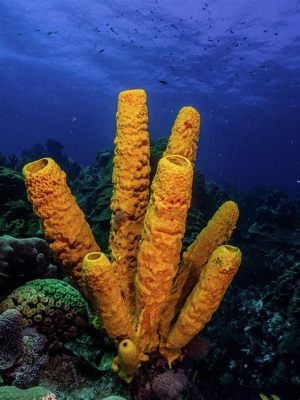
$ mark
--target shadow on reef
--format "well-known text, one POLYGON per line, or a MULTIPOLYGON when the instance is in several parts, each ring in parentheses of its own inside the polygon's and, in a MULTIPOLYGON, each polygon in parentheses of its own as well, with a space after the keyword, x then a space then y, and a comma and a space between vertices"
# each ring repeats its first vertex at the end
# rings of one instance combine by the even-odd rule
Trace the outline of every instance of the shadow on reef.
POLYGON ((20 159, 13 153, 7 156, 1 153, 0 154, 0 166, 15 170, 20 172, 24 164, 28 163, 37 159, 45 157, 50 157, 54 159, 58 163, 59 163, 64 170, 67 174, 69 180, 71 181, 77 178, 81 168, 78 164, 70 159, 63 151, 64 146, 61 143, 54 139, 49 138, 46 143, 45 146, 39 143, 35 144, 29 149, 23 150, 22 155, 20 159))
MULTIPOLYGON (((12 358, 11 365, 0 368, 3 384, 17 384, 20 388, 37 384, 47 387, 61 399, 100 399, 112 393, 139 400, 156 399, 243 400, 259 399, 259 392, 278 394, 284 400, 298 399, 300 391, 300 368, 298 356, 300 349, 300 202, 289 198, 280 191, 260 188, 244 193, 228 192, 212 183, 206 183, 200 171, 196 171, 193 186, 192 204, 188 214, 186 236, 183 244, 184 250, 190 245, 216 209, 229 198, 237 202, 240 208, 240 219, 232 242, 243 250, 243 266, 210 323, 186 348, 184 361, 177 362, 173 371, 168 369, 164 359, 157 354, 153 354, 151 362, 142 366, 132 384, 128 387, 118 381, 109 370, 112 357, 112 350, 104 333, 96 331, 97 324, 83 300, 78 300, 82 308, 74 310, 72 296, 65 292, 79 293, 66 282, 59 280, 56 286, 63 291, 47 289, 51 282, 45 284, 41 278, 61 278, 60 269, 52 259, 46 242, 41 238, 42 232, 27 200, 25 186, 18 170, 19 161, 12 157, 10 162, 0 159, 0 235, 0 301, 15 289, 17 290, 6 301, 0 320, 0 335, 15 323, 14 355, 2 355, 12 344, 0 345, 0 360, 12 358), (24 340, 32 344, 39 342, 42 347, 29 355, 24 340), (7 315, 5 309, 16 308, 19 313, 7 315), (22 302, 25 295, 30 299, 30 304, 22 302), (17 325, 21 315, 23 322, 22 329, 17 325), (37 283, 23 284, 38 278, 37 283), (68 324, 68 321, 77 321, 78 325, 68 324), (67 338, 59 335, 68 332, 67 338), (69 382, 62 382, 67 375, 69 382), (82 337, 77 337, 83 332, 87 334, 82 337)), ((113 151, 98 152, 94 165, 76 169, 68 158, 63 158, 70 167, 63 165, 62 159, 56 159, 70 175, 70 168, 75 171, 69 183, 103 252, 107 249, 111 215, 110 204, 112 189, 111 179, 113 151)), ((151 164, 154 169, 165 147, 166 139, 161 139, 151 145, 151 164)), ((23 153, 30 160, 45 156, 43 145, 23 153)), ((52 157, 61 154, 62 147, 55 141, 45 146, 52 157)))

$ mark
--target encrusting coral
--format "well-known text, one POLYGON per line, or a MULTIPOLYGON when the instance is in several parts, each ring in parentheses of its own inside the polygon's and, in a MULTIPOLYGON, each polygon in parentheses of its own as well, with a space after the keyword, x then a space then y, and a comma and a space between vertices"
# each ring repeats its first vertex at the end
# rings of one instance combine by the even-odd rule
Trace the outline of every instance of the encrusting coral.
POLYGON ((56 400, 56 396, 52 393, 46 388, 41 386, 37 386, 26 389, 22 389, 12 386, 2 386, 0 389, 0 398, 7 400, 56 400))
POLYGON ((45 334, 50 341, 58 343, 69 341, 81 335, 86 328, 88 319, 86 303, 78 291, 64 281, 55 279, 37 279, 27 283, 27 284, 16 289, 0 304, 0 313, 12 309, 17 310, 21 315, 22 323, 23 327, 37 327, 39 332, 45 334))
POLYGON ((20 355, 22 351, 22 316, 20 312, 14 309, 10 309, 3 312, 0 316, 0 370, 4 370, 9 368, 15 363, 17 359, 20 355))
POLYGON ((149 137, 147 130, 148 116, 145 90, 138 89, 121 92, 119 96, 113 177, 112 213, 109 257, 101 252, 94 239, 92 233, 67 185, 65 174, 53 160, 47 158, 25 165, 23 172, 30 201, 44 228, 46 237, 57 259, 61 262, 65 272, 88 300, 102 320, 108 334, 119 350, 111 368, 129 383, 140 363, 148 359, 148 354, 158 348, 168 358, 169 364, 181 357, 181 349, 203 328, 219 305, 241 261, 241 252, 237 248, 227 245, 238 218, 238 209, 236 203, 230 201, 223 204, 206 227, 189 247, 180 261, 187 212, 191 201, 192 181, 200 124, 200 114, 192 107, 185 107, 180 110, 173 127, 167 147, 159 163, 150 190, 149 137))

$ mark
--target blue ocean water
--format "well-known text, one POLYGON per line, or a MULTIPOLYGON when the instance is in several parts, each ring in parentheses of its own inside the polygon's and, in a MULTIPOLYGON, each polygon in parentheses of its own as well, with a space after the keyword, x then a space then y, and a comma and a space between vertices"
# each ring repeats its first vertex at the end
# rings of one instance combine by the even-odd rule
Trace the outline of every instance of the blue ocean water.
POLYGON ((150 133, 153 139, 168 135, 178 110, 185 105, 193 105, 201 112, 202 122, 198 161, 206 179, 246 189, 254 185, 274 186, 295 197, 300 195, 300 42, 299 27, 300 3, 296 0, 203 0, 172 1, 168 0, 123 1, 77 0, 22 0, 2 0, 0 4, 0 69, 0 151, 5 154, 19 153, 37 143, 44 144, 49 137, 60 141, 71 158, 84 165, 91 164, 98 150, 113 147, 117 95, 121 90, 140 87, 146 89, 148 96, 150 133))

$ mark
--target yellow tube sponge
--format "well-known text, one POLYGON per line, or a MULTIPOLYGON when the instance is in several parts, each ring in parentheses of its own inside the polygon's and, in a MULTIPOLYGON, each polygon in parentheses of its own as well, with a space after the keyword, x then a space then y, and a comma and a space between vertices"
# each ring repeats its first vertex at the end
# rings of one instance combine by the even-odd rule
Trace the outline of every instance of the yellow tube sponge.
POLYGON ((160 337, 164 338, 167 334, 171 323, 176 314, 182 307, 186 298, 190 293, 192 289, 199 279, 200 274, 212 253, 219 246, 228 242, 236 225, 238 219, 239 213, 238 207, 236 203, 232 201, 226 201, 216 212, 207 225, 198 235, 194 241, 183 255, 183 261, 179 273, 174 282, 169 300, 162 314, 159 326, 160 337))
POLYGON ((88 296, 91 301, 93 308, 102 319, 104 327, 110 338, 118 345, 123 339, 128 338, 134 340, 134 333, 132 324, 131 324, 129 312, 122 297, 120 287, 116 278, 110 262, 104 253, 98 252, 93 252, 86 255, 83 260, 83 275, 88 296))
POLYGON ((179 112, 173 126, 171 134, 169 138, 167 147, 163 155, 164 156, 175 154, 181 155, 188 158, 193 165, 196 158, 197 145, 199 136, 200 122, 200 114, 195 108, 191 107, 183 107, 179 112))
POLYGON ((169 296, 173 279, 176 273, 182 245, 181 241, 185 231, 186 214, 191 201, 192 167, 191 163, 187 158, 177 155, 162 158, 159 162, 156 174, 152 184, 152 191, 144 223, 144 228, 138 256, 138 268, 136 278, 137 310, 138 319, 137 334, 140 340, 140 347, 142 352, 149 352, 155 349, 158 343, 157 330, 161 313, 169 296))
POLYGON ((117 373, 120 377, 128 383, 132 382, 133 375, 138 368, 140 364, 139 356, 139 352, 135 344, 132 340, 128 339, 124 339, 118 346, 118 356, 114 358, 112 365, 112 370, 117 373))
POLYGON ((86 253, 99 250, 91 230, 83 214, 69 188, 66 181, 66 175, 60 168, 52 158, 44 158, 25 165, 23 169, 23 173, 29 199, 33 205, 34 211, 42 223, 46 239, 50 242, 50 246, 55 256, 61 264, 65 273, 79 289, 85 290, 82 280, 82 260, 86 253))
POLYGON ((241 253, 239 249, 235 247, 227 245, 223 245, 218 247, 213 253, 201 274, 200 279, 187 299, 174 325, 171 329, 164 344, 160 347, 160 352, 167 357, 170 363, 180 356, 180 349, 186 345, 198 332, 202 330, 218 307, 240 264, 241 260, 241 253))
POLYGON ((150 152, 149 136, 147 131, 148 115, 146 100, 146 92, 141 89, 123 91, 119 94, 117 114, 117 130, 115 140, 115 149, 113 173, 113 192, 111 204, 112 215, 110 237, 110 248, 113 266, 124 297, 133 315, 134 309, 134 278, 136 271, 137 259, 137 249, 141 234, 145 214, 149 198, 150 152))

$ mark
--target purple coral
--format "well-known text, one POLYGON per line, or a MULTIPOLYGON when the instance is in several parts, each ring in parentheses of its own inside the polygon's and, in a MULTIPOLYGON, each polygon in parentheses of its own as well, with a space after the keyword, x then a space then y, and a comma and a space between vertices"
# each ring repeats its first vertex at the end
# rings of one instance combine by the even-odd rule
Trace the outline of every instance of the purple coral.
POLYGON ((199 361, 206 357, 210 351, 211 347, 211 343, 209 339, 205 337, 198 334, 186 345, 185 350, 185 354, 191 359, 195 361, 199 361))
POLYGON ((14 365, 16 361, 20 355, 22 351, 22 347, 23 343, 22 338, 22 316, 20 312, 14 309, 10 309, 3 312, 0 316, 0 370, 4 370, 9 368, 14 365))
POLYGON ((43 367, 47 364, 48 360, 48 356, 45 352, 45 347, 47 343, 47 338, 43 335, 38 333, 35 329, 31 328, 26 328, 23 332, 23 351, 15 365, 13 370, 8 373, 9 379, 13 386, 16 386, 20 388, 26 388, 31 386, 37 383, 40 373, 43 367))
POLYGON ((176 371, 170 370, 165 372, 154 377, 152 384, 152 389, 155 394, 159 400, 181 400, 188 389, 188 379, 182 370, 176 371))
POLYGON ((22 365, 20 366, 14 371, 12 385, 21 388, 26 388, 30 387, 34 384, 38 383, 39 374, 48 361, 48 357, 45 353, 37 358, 31 363, 22 365))

